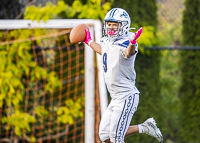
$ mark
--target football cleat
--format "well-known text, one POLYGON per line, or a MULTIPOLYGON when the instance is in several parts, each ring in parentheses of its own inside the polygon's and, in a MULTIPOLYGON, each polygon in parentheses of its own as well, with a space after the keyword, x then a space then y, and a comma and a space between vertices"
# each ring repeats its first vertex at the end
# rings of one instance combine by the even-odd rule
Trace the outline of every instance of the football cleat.
POLYGON ((156 138, 159 142, 163 142, 163 137, 160 130, 156 125, 156 121, 152 118, 154 117, 147 119, 144 123, 140 124, 148 128, 148 132, 144 132, 147 134, 151 136, 156 138))

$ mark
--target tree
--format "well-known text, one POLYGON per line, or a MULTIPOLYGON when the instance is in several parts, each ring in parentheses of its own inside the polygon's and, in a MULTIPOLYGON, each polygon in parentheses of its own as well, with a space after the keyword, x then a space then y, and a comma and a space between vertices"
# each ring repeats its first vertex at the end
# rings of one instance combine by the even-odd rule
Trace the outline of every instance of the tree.
POLYGON ((194 45, 199 46, 200 44, 200 31, 199 27, 200 23, 199 19, 200 17, 200 12, 199 8, 200 4, 200 0, 186 0, 185 2, 185 6, 186 8, 183 14, 183 32, 182 30, 183 36, 183 44, 185 45, 196 46, 194 45))
POLYGON ((157 22, 158 24, 157 17, 157 11, 156 0, 147 1, 135 0, 126 0, 126 2, 119 0, 115 0, 113 4, 112 3, 112 7, 120 7, 126 10, 129 14, 132 22, 132 26, 138 27, 143 26, 153 26, 155 29, 157 26, 157 22))
POLYGON ((0 19, 15 19, 18 15, 23 7, 18 1, 19 0, 1 0, 0 3, 0 19))
POLYGON ((55 5, 50 2, 47 3, 45 7, 37 6, 39 7, 33 6, 33 5, 26 8, 24 19, 39 20, 47 21, 49 19, 62 18, 66 18, 93 19, 98 19, 102 20, 107 12, 110 8, 112 3, 106 2, 102 5, 101 4, 101 0, 88 0, 86 4, 83 4, 82 1, 78 0, 75 0, 72 4, 72 6, 70 6, 63 1, 61 0, 55 5))
MULTIPOLYGON (((199 50, 187 50, 181 52, 181 63, 185 63, 181 65, 181 74, 182 82, 180 90, 181 100, 181 122, 181 127, 179 131, 180 139, 181 141, 186 142, 199 142, 200 138, 200 137, 195 133, 200 132, 200 122, 199 124, 200 116, 200 105, 199 107, 200 99, 200 94, 199 90, 200 84, 199 85, 200 75, 199 64, 200 62, 199 57, 200 55, 199 50)), ((185 10, 183 14, 183 32, 182 30, 183 38, 183 45, 190 46, 200 46, 200 29, 198 28, 200 24, 199 17, 200 19, 200 12, 199 8, 200 4, 200 0, 186 0, 185 3, 185 10)))

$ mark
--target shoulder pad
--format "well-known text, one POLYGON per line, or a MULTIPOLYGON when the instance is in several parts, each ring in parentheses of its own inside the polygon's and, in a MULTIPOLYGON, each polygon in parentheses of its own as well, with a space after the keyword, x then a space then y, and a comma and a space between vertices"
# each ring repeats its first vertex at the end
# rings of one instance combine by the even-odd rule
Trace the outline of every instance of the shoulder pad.
POLYGON ((104 37, 99 41, 102 42, 109 42, 109 38, 108 37, 104 37))
POLYGON ((129 38, 125 37, 119 37, 121 38, 117 38, 114 42, 113 44, 116 45, 122 46, 126 48, 128 47, 129 43, 130 43, 129 38))

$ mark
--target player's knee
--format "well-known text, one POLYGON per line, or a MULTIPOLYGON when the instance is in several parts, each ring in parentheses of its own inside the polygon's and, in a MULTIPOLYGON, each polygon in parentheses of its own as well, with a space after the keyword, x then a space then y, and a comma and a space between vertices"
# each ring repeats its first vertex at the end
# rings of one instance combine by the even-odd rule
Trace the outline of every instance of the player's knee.
POLYGON ((120 143, 124 143, 124 136, 120 133, 119 132, 118 137, 115 132, 111 132, 109 135, 110 139, 111 142, 120 143))
POLYGON ((107 140, 108 138, 109 140, 109 135, 105 133, 101 132, 99 132, 99 139, 103 142, 107 140))
POLYGON ((110 141, 113 142, 115 142, 115 138, 116 136, 115 132, 110 132, 109 137, 110 137, 110 141))

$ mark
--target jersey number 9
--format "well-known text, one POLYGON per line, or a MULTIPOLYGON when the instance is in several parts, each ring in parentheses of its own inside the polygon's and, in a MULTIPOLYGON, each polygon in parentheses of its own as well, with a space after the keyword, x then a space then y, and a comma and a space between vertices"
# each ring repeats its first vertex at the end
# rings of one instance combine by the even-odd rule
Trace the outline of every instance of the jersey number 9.
POLYGON ((103 62, 104 72, 107 72, 107 53, 104 53, 103 58, 103 62))

